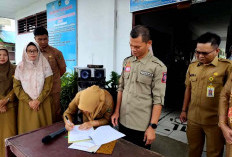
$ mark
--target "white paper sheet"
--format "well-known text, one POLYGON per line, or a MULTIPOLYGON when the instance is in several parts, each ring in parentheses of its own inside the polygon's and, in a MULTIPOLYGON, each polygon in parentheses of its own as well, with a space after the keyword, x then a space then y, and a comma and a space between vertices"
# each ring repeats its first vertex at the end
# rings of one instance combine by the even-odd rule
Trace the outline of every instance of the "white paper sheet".
POLYGON ((100 145, 111 142, 112 141, 113 141, 125 136, 125 134, 123 134, 118 131, 114 129, 110 126, 109 125, 105 125, 105 126, 98 127, 97 129, 92 132, 90 136, 96 145, 100 145))
POLYGON ((88 140, 90 141, 80 142, 74 143, 67 148, 74 149, 90 152, 94 152, 94 153, 99 149, 101 145, 96 145, 92 140, 88 140))
POLYGON ((71 143, 85 140, 89 140, 91 139, 89 135, 94 131, 93 127, 88 130, 79 130, 79 126, 81 125, 75 125, 73 129, 74 130, 69 131, 68 138, 68 143, 71 143))

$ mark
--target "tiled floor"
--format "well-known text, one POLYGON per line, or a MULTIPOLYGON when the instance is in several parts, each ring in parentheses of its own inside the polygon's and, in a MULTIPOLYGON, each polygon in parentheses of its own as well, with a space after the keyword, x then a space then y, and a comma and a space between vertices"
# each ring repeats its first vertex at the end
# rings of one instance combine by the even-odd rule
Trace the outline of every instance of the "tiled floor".
MULTIPOLYGON (((174 111, 166 109, 163 109, 161 114, 156 133, 159 134, 159 135, 173 139, 183 143, 187 145, 187 140, 186 133, 187 123, 181 123, 179 119, 180 111, 174 111)), ((202 155, 202 157, 206 157, 206 147, 204 147, 204 151, 202 155)), ((173 140, 170 140, 171 143, 173 143, 173 140)), ((182 153, 184 152, 180 150, 179 152, 182 153)), ((180 144, 181 143, 178 143, 178 147, 180 144)), ((173 151, 178 151, 174 149, 173 151)), ((184 153, 187 153, 185 150, 184 153)), ((182 147, 186 147, 184 146, 182 145, 182 147)), ((165 141, 168 142, 168 141, 169 140, 165 141)), ((225 152, 224 155, 225 157, 225 152)), ((177 142, 176 143, 177 145, 177 142)))
POLYGON ((186 130, 186 123, 181 123, 179 119, 180 112, 172 111, 165 109, 163 109, 163 110, 160 117, 159 124, 157 128, 157 134, 163 135, 181 142, 186 143, 187 143, 186 130))

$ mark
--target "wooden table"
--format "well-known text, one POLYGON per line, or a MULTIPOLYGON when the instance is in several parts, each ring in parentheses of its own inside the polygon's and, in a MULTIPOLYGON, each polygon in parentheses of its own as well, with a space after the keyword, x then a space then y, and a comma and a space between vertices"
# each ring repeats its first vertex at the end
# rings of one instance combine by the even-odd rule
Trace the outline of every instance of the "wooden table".
POLYGON ((142 148, 127 141, 123 139, 119 139, 117 142, 112 155, 94 154, 82 151, 67 148, 69 145, 66 137, 67 133, 61 135, 48 144, 44 144, 40 141, 43 137, 64 127, 64 122, 59 122, 50 126, 39 129, 25 134, 19 135, 6 139, 6 157, 13 157, 15 156, 20 157, 162 157, 162 155, 152 151, 142 148))

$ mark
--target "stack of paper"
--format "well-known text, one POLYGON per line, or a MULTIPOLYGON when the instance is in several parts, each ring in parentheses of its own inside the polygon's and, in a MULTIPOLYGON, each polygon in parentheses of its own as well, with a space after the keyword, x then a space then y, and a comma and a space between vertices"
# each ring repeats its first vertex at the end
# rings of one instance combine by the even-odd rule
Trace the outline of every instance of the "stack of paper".
POLYGON ((72 130, 68 132, 68 143, 80 142, 81 141, 85 140, 89 140, 91 139, 89 135, 94 131, 93 127, 88 130, 80 130, 79 127, 81 125, 76 125, 72 130))
POLYGON ((119 132, 108 125, 99 127, 95 130, 92 128, 88 130, 79 130, 79 125, 78 125, 74 127, 74 129, 69 132, 69 134, 68 139, 69 143, 74 143, 68 147, 72 149, 76 149, 89 152, 95 152, 100 148, 102 144, 108 143, 110 142, 118 139, 125 136, 125 135, 119 132))
POLYGON ((92 140, 93 140, 95 144, 100 145, 111 142, 112 141, 116 140, 125 136, 125 135, 114 129, 110 126, 109 125, 105 125, 105 126, 98 127, 97 129, 92 132, 90 136, 92 140))
POLYGON ((74 143, 67 148, 74 149, 76 149, 84 151, 91 152, 95 153, 101 146, 102 145, 97 145, 91 140, 87 141, 78 142, 74 143))

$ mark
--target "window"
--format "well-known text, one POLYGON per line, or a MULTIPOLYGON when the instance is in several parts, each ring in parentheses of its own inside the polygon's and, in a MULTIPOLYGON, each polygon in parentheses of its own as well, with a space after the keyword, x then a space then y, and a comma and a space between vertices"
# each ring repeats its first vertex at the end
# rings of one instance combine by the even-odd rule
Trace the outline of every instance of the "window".
POLYGON ((42 26, 46 28, 47 28, 47 18, 46 11, 44 12, 38 13, 34 15, 26 17, 26 18, 18 20, 18 34, 26 33, 29 32, 33 32, 36 27, 42 26))

